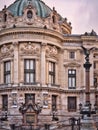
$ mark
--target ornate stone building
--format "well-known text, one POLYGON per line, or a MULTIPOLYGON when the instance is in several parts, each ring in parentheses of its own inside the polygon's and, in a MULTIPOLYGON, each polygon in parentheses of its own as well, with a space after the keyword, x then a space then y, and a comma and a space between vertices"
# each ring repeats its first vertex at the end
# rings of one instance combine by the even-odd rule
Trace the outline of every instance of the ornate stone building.
MULTIPOLYGON (((19 116, 19 108, 21 103, 27 103, 31 98, 33 103, 40 103, 43 107, 41 114, 40 112, 39 121, 41 118, 44 122, 47 120, 51 120, 51 115, 53 111, 57 111, 57 115, 58 115, 60 119, 64 119, 68 115, 77 114, 79 110, 79 105, 80 103, 84 104, 85 100, 85 70, 83 66, 85 59, 81 46, 88 48, 94 47, 98 47, 98 38, 97 34, 93 31, 93 29, 91 33, 86 33, 82 35, 77 35, 71 34, 72 27, 70 22, 67 22, 67 18, 63 18, 56 12, 55 8, 51 9, 41 0, 17 0, 8 7, 5 6, 0 12, 0 109, 2 114, 2 111, 7 111, 9 118, 13 118, 19 116)), ((98 50, 92 50, 90 56, 90 61, 92 65, 90 72, 90 95, 92 106, 98 102, 97 86, 98 68, 98 50)))

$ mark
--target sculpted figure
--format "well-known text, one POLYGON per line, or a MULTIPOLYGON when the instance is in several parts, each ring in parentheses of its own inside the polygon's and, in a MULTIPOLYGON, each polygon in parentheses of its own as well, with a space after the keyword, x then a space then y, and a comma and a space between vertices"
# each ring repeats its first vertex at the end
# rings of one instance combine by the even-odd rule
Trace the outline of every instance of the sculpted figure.
POLYGON ((91 50, 93 50, 97 48, 93 47, 89 49, 82 46, 81 46, 83 50, 86 57, 85 58, 86 61, 89 62, 89 57, 91 50))

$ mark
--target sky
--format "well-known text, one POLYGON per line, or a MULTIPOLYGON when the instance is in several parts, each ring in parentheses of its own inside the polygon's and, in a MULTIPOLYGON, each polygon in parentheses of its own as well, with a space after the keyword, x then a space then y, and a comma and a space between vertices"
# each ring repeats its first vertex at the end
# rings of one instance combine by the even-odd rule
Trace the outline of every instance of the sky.
MULTIPOLYGON (((72 30, 72 34, 84 34, 86 32, 91 32, 93 28, 93 30, 98 34, 98 11, 97 13, 98 9, 98 0, 43 0, 47 6, 48 5, 51 8, 55 7, 55 9, 63 18, 67 18, 67 21, 70 22, 71 22, 72 30)), ((2 10, 4 6, 4 5, 8 6, 16 0, 0 0, 0 10, 2 10)))

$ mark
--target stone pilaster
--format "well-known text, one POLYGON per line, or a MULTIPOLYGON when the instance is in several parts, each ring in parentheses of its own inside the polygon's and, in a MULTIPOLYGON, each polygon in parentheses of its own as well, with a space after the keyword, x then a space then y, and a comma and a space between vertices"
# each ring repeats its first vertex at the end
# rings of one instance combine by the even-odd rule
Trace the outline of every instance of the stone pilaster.
POLYGON ((59 81, 58 83, 58 64, 56 62, 55 67, 55 74, 56 74, 55 78, 55 82, 58 86, 59 81))
POLYGON ((18 67, 19 69, 18 64, 18 42, 15 42, 13 43, 14 47, 14 84, 18 84, 19 80, 18 82, 18 67))
MULTIPOLYGON (((60 84, 61 85, 61 87, 65 87, 67 85, 67 83, 65 83, 65 76, 66 75, 65 72, 68 72, 63 69, 66 69, 66 67, 63 66, 64 63, 64 50, 63 49, 60 49, 60 51, 59 51, 58 77, 59 77, 58 80, 59 81, 58 84, 60 84), (66 84, 66 85, 65 84, 66 84)), ((66 82, 69 80, 66 80, 66 82)), ((66 77, 67 78, 67 76, 66 77)))
POLYGON ((14 63, 12 59, 11 61, 11 83, 13 83, 14 79, 14 63))
POLYGON ((36 82, 38 82, 39 84, 40 80, 40 68, 39 61, 40 60, 36 59, 36 82))
POLYGON ((22 58, 20 58, 19 67, 20 65, 19 72, 19 77, 20 81, 19 82, 23 83, 24 81, 24 59, 22 58))
POLYGON ((49 70, 48 72, 49 68, 48 59, 46 62, 47 73, 46 74, 46 83, 49 83, 49 70))
POLYGON ((4 62, 1 62, 1 84, 5 83, 4 82, 4 62))
POLYGON ((46 66, 45 53, 45 49, 47 44, 46 43, 42 43, 41 46, 41 84, 44 85, 46 84, 46 66))

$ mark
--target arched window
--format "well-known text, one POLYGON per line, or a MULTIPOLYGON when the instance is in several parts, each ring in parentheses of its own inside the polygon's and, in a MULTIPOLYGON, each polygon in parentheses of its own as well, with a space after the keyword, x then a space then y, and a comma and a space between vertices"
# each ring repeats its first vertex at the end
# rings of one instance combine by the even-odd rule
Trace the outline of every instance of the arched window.
POLYGON ((33 15, 32 11, 30 9, 27 13, 27 18, 32 19, 33 15))

